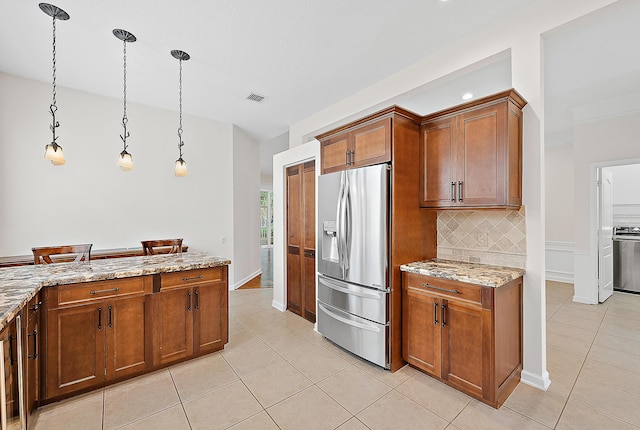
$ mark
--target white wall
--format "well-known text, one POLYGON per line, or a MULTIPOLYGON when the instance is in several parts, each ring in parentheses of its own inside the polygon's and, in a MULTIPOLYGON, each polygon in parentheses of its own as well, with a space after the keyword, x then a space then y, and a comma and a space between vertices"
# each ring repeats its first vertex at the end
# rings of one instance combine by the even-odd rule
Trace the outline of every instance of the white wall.
POLYGON ((288 149, 289 136, 288 132, 267 141, 260 143, 260 162, 261 184, 265 190, 267 186, 272 186, 273 182, 273 156, 276 154, 288 149))
MULTIPOLYGON (((631 164, 627 165, 616 166, 607 168, 613 175, 613 184, 612 203, 615 205, 636 205, 640 204, 640 164, 631 164)), ((640 137, 638 140, 638 144, 640 144, 640 137)))
MULTIPOLYGON (((181 237, 193 249, 204 250, 223 257, 240 259, 251 254, 246 242, 233 246, 234 199, 250 198, 258 208, 257 191, 249 196, 233 194, 234 155, 238 157, 242 151, 233 149, 233 125, 185 114, 183 120, 184 157, 188 164, 189 177, 177 178, 173 175, 173 163, 178 156, 177 137, 178 113, 134 103, 128 103, 129 143, 135 167, 131 172, 122 172, 115 164, 122 147, 121 135, 122 101, 58 86, 58 142, 64 149, 67 165, 55 167, 43 159, 45 145, 51 141, 49 105, 51 101, 51 88, 49 84, 0 73, 0 256, 30 254, 33 246, 92 242, 95 249, 138 247, 143 239, 181 237), (221 236, 227 236, 227 244, 220 244, 221 236)), ((242 167, 248 171, 258 171, 258 162, 252 158, 242 167)), ((230 272, 230 286, 234 276, 234 260, 230 272)), ((247 274, 235 273, 240 279, 247 274)))
POLYGON ((545 249, 546 279, 555 281, 572 283, 574 279, 574 246, 573 242, 574 194, 574 151, 572 143, 564 145, 545 147, 545 202, 546 236, 545 249))
MULTIPOLYGON (((341 101, 291 126, 289 143, 291 148, 301 145, 316 131, 392 98, 397 95, 439 79, 506 51, 510 51, 512 62, 512 84, 529 102, 524 111, 523 195, 527 213, 527 262, 524 293, 524 369, 522 375, 523 382, 545 389, 550 383, 546 366, 545 290, 544 279, 545 274, 544 247, 545 222, 544 217, 544 117, 542 48, 541 35, 545 32, 613 2, 609 0, 568 0, 561 2, 549 0, 537 0, 503 20, 445 47, 436 53, 341 101)), ((283 269, 276 264, 274 274, 283 269)), ((274 191, 278 185, 274 179, 274 191)))
POLYGON ((233 287, 236 288, 261 273, 260 250, 260 211, 259 206, 260 192, 260 172, 256 167, 260 162, 260 151, 258 143, 254 141, 238 127, 233 126, 233 214, 233 255, 235 278, 233 287))

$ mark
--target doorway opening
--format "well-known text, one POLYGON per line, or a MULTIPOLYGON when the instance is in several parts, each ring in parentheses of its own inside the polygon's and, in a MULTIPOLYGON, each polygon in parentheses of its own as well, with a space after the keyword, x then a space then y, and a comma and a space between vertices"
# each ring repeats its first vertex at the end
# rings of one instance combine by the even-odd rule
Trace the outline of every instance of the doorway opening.
POLYGON ((597 231, 598 277, 598 302, 603 302, 613 294, 613 290, 620 288, 617 272, 619 272, 619 257, 616 256, 614 242, 614 227, 640 227, 640 195, 637 191, 637 185, 640 181, 640 165, 628 159, 629 163, 620 162, 605 166, 597 167, 596 172, 597 231))

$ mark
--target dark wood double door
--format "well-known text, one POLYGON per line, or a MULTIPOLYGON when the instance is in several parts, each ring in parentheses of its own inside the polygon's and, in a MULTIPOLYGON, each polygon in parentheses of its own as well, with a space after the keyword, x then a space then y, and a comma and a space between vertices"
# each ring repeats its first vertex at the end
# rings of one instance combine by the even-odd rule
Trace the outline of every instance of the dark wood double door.
POLYGON ((311 161, 287 168, 287 308, 291 311, 312 322, 316 322, 316 306, 315 283, 316 274, 315 255, 316 240, 315 229, 315 162, 311 161))

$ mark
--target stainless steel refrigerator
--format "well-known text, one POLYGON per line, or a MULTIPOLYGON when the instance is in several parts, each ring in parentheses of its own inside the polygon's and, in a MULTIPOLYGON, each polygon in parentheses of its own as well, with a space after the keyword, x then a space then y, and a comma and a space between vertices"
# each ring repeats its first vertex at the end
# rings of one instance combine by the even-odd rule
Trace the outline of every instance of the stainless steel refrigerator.
POLYGON ((389 227, 389 165, 381 164, 322 175, 318 179, 318 302, 317 325, 319 332, 330 340, 353 353, 382 367, 389 368, 389 300, 388 279, 389 263, 388 259, 389 227))

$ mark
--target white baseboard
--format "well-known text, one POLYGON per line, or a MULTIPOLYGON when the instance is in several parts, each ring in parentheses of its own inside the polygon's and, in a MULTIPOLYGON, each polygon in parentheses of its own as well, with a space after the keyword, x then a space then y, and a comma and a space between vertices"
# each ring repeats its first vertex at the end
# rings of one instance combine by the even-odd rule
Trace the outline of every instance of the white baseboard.
POLYGON ((572 272, 556 271, 550 270, 546 270, 546 280, 565 283, 574 283, 574 275, 572 272))
POLYGON ((280 303, 275 300, 273 300, 272 303, 272 307, 273 307, 278 310, 282 312, 286 311, 286 306, 280 303))
POLYGON ((232 289, 235 290, 247 282, 259 275, 261 275, 262 271, 261 270, 257 270, 257 271, 250 275, 237 282, 234 284, 232 289))
POLYGON ((521 382, 525 384, 539 389, 545 391, 547 390, 551 383, 548 371, 546 371, 541 375, 534 374, 523 370, 521 373, 521 382))

